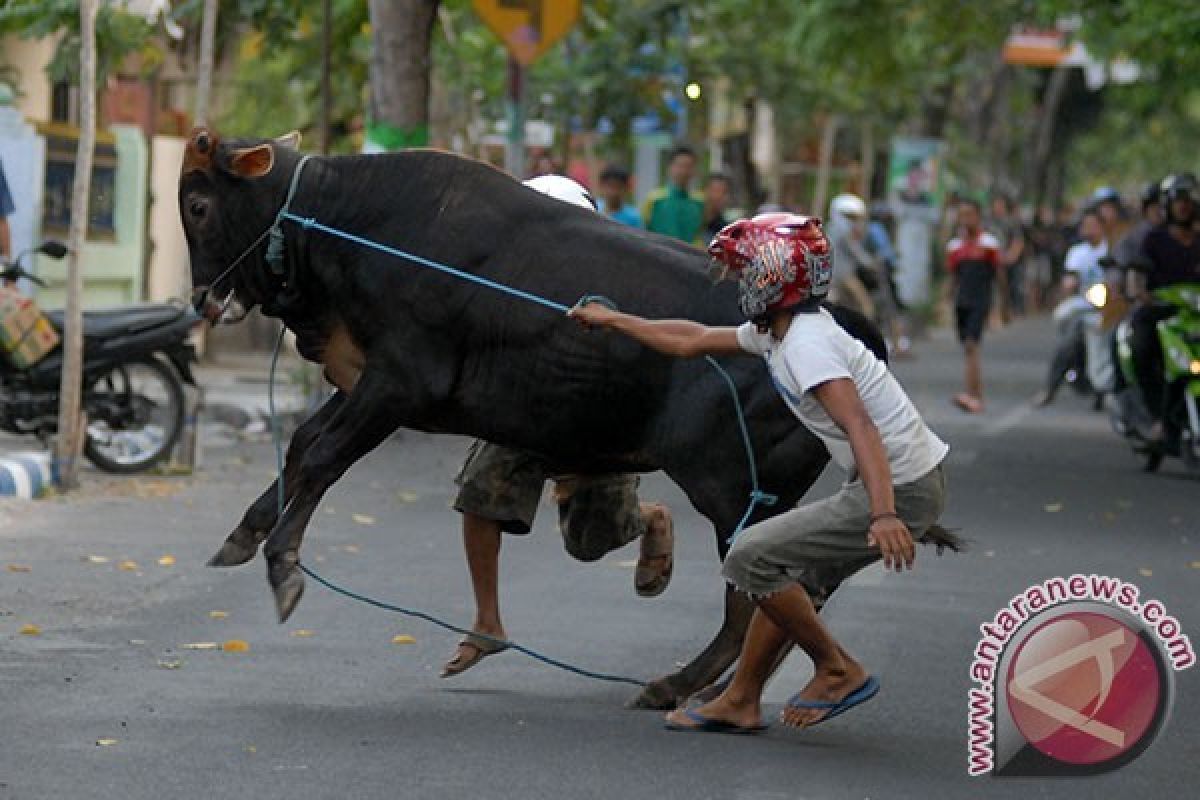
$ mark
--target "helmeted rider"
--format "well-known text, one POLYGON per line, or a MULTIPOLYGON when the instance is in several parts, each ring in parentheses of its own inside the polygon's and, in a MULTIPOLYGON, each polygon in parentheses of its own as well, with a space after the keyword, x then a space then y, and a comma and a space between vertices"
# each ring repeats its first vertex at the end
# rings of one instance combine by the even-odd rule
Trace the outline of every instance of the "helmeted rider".
MULTIPOLYGON (((1160 187, 1165 216, 1163 223, 1147 233, 1141 249, 1140 274, 1131 280, 1131 288, 1136 305, 1131 318, 1131 343, 1136 374, 1147 409, 1156 420, 1161 420, 1167 398, 1163 378, 1163 356, 1156 329, 1157 323, 1175 314, 1171 306, 1155 303, 1150 293, 1159 288, 1184 283, 1200 283, 1200 234, 1197 230, 1199 219, 1197 203, 1200 198, 1200 188, 1194 175, 1185 173, 1166 177, 1160 187)), ((1162 438, 1161 423, 1157 423, 1151 434, 1152 439, 1162 438)))
POLYGON ((738 327, 711 327, 685 320, 648 320, 593 303, 570 312, 585 325, 616 330, 659 352, 678 357, 745 352, 763 358, 779 395, 802 423, 823 440, 834 461, 848 473, 849 480, 834 496, 792 509, 746 528, 733 543, 722 570, 726 579, 758 604, 731 684, 711 702, 671 713, 666 720, 671 729, 741 733, 762 730, 760 694, 784 648, 799 644, 814 661, 814 678, 790 700, 782 716, 787 724, 802 727, 817 724, 873 697, 879 682, 845 652, 817 617, 811 598, 799 582, 814 574, 834 576, 835 583, 882 557, 887 568, 911 567, 915 552, 913 536, 931 532, 944 507, 943 461, 948 447, 930 431, 886 365, 840 327, 819 303, 834 282, 834 267, 844 269, 816 218, 780 213, 732 222, 715 237, 708 252, 738 282, 740 307, 748 322, 738 327))
POLYGON ((829 205, 828 236, 834 259, 839 265, 839 272, 830 291, 831 301, 847 306, 879 322, 877 303, 882 276, 877 260, 866 247, 867 206, 861 198, 853 194, 843 193, 834 197, 829 205))

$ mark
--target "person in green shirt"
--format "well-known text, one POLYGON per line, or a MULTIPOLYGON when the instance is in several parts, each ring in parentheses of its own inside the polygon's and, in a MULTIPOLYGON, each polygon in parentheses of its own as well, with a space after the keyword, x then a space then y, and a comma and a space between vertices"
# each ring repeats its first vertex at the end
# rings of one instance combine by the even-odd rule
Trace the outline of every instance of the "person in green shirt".
POLYGON ((704 202, 690 195, 689 187, 694 177, 698 158, 694 151, 685 145, 678 145, 669 153, 667 171, 667 184, 651 193, 646 199, 643 210, 643 219, 648 230, 691 243, 695 241, 703 223, 704 202))

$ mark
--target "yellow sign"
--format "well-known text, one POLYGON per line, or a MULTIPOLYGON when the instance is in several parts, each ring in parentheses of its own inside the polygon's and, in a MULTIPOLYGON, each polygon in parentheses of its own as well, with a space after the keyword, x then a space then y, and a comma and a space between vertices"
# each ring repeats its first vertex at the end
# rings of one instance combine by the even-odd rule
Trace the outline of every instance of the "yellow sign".
POLYGON ((532 64, 576 24, 580 16, 581 0, 472 0, 475 11, 489 28, 502 40, 515 60, 525 66, 532 64))

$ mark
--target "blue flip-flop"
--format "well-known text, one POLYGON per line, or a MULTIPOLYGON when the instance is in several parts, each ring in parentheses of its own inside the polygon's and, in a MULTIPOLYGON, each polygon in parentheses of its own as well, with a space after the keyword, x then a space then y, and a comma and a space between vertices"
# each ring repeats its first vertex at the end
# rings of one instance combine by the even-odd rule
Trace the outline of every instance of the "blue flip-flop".
POLYGON ((668 730, 684 732, 737 734, 742 735, 749 735, 762 733, 769 728, 765 723, 754 726, 743 726, 722 720, 706 717, 691 709, 683 709, 684 715, 697 724, 695 725, 683 725, 669 721, 665 722, 665 726, 668 730))
POLYGON ((811 710, 828 710, 827 715, 805 727, 812 727, 827 721, 873 698, 878 692, 880 688, 880 683, 874 675, 867 678, 861 686, 838 702, 804 700, 798 695, 792 697, 787 704, 787 708, 811 710))

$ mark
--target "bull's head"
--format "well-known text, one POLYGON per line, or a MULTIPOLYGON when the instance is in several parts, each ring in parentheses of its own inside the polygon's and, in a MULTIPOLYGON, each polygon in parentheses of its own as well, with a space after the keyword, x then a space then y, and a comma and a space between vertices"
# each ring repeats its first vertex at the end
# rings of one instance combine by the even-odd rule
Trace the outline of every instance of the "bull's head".
POLYGON ((192 280, 200 311, 214 323, 231 304, 239 304, 246 310, 263 301, 271 289, 264 259, 265 242, 255 243, 270 226, 284 199, 291 171, 297 160, 298 132, 273 140, 223 142, 216 133, 204 127, 193 130, 185 150, 179 188, 180 213, 189 249, 192 280), (225 274, 240 257, 238 267, 225 274))

